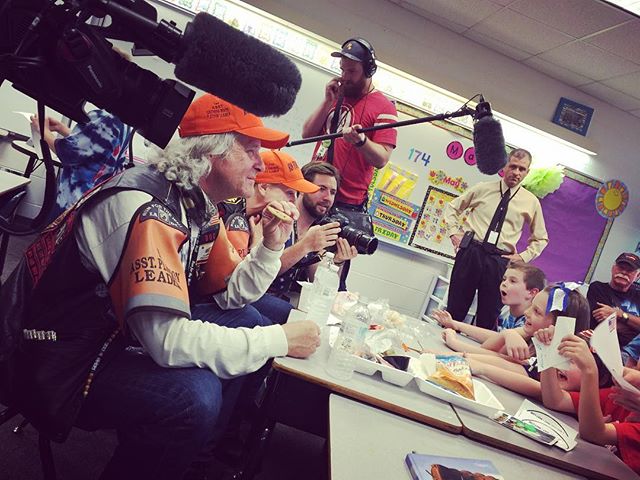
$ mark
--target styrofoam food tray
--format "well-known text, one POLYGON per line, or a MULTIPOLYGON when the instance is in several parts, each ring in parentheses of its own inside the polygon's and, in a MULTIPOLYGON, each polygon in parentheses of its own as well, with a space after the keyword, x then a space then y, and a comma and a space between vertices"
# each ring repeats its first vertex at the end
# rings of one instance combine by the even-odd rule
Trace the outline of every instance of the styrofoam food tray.
POLYGON ((413 374, 408 372, 384 365, 365 359, 354 354, 355 360, 355 371, 371 376, 377 371, 381 372, 383 380, 387 382, 404 388, 413 378, 413 374))
POLYGON ((497 411, 504 411, 504 407, 489 388, 483 383, 473 378, 475 401, 471 400, 447 390, 416 376, 416 382, 420 390, 425 393, 455 405, 489 417, 493 416, 497 411))

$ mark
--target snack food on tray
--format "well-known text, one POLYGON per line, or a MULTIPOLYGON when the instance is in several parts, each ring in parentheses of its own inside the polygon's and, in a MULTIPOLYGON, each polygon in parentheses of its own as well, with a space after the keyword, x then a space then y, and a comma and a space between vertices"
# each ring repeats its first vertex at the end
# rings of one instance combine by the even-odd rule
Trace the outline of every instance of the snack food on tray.
POLYGON ((384 314, 384 320, 391 326, 397 328, 401 327, 405 322, 404 316, 400 313, 394 310, 388 309, 384 314))
POLYGON ((421 354, 420 361, 425 380, 444 388, 471 400, 475 400, 475 397, 471 371, 467 361, 464 357, 457 355, 445 355, 421 354))

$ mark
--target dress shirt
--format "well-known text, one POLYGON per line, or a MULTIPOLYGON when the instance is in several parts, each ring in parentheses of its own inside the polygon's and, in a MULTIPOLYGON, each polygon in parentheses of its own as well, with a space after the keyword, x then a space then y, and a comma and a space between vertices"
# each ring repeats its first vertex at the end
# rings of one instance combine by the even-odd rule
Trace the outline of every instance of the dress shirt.
MULTIPOLYGON (((501 193, 510 188, 501 180, 490 182, 483 182, 468 189, 465 193, 448 203, 444 212, 444 219, 447 225, 449 236, 467 231, 473 231, 477 240, 483 240, 496 209, 501 199, 501 193), (459 217, 465 217, 460 229, 458 226, 459 217)), ((526 222, 530 228, 530 234, 527 249, 519 253, 524 261, 528 262, 539 256, 548 243, 548 237, 540 203, 536 196, 527 190, 518 186, 517 191, 511 199, 498 241, 497 247, 516 254, 516 245, 521 235, 523 226, 526 222)))

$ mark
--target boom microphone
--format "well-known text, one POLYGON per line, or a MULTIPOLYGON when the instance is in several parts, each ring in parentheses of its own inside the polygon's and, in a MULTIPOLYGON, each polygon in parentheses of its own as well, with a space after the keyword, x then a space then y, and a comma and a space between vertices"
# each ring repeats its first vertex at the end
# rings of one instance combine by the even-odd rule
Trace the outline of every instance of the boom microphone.
POLYGON ((292 107, 301 84, 300 72, 291 60, 268 45, 243 33, 211 15, 202 12, 197 14, 192 22, 187 26, 182 42, 183 52, 176 61, 175 75, 179 79, 189 84, 220 97, 258 116, 283 115, 292 107))
POLYGON ((477 166, 481 173, 491 175, 498 173, 506 164, 508 159, 506 152, 505 140, 500 122, 493 117, 489 103, 481 96, 474 115, 473 141, 475 149, 475 157, 477 162, 477 166))

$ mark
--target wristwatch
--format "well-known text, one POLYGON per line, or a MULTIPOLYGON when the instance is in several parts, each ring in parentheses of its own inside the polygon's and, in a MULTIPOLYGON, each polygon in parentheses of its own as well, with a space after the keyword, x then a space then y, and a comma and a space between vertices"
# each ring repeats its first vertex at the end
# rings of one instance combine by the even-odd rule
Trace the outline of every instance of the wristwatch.
POLYGON ((366 142, 368 137, 365 135, 363 139, 355 143, 354 144, 355 147, 362 147, 366 142))
POLYGON ((622 314, 622 319, 624 324, 627 324, 629 319, 629 317, 628 313, 623 311, 622 314))

